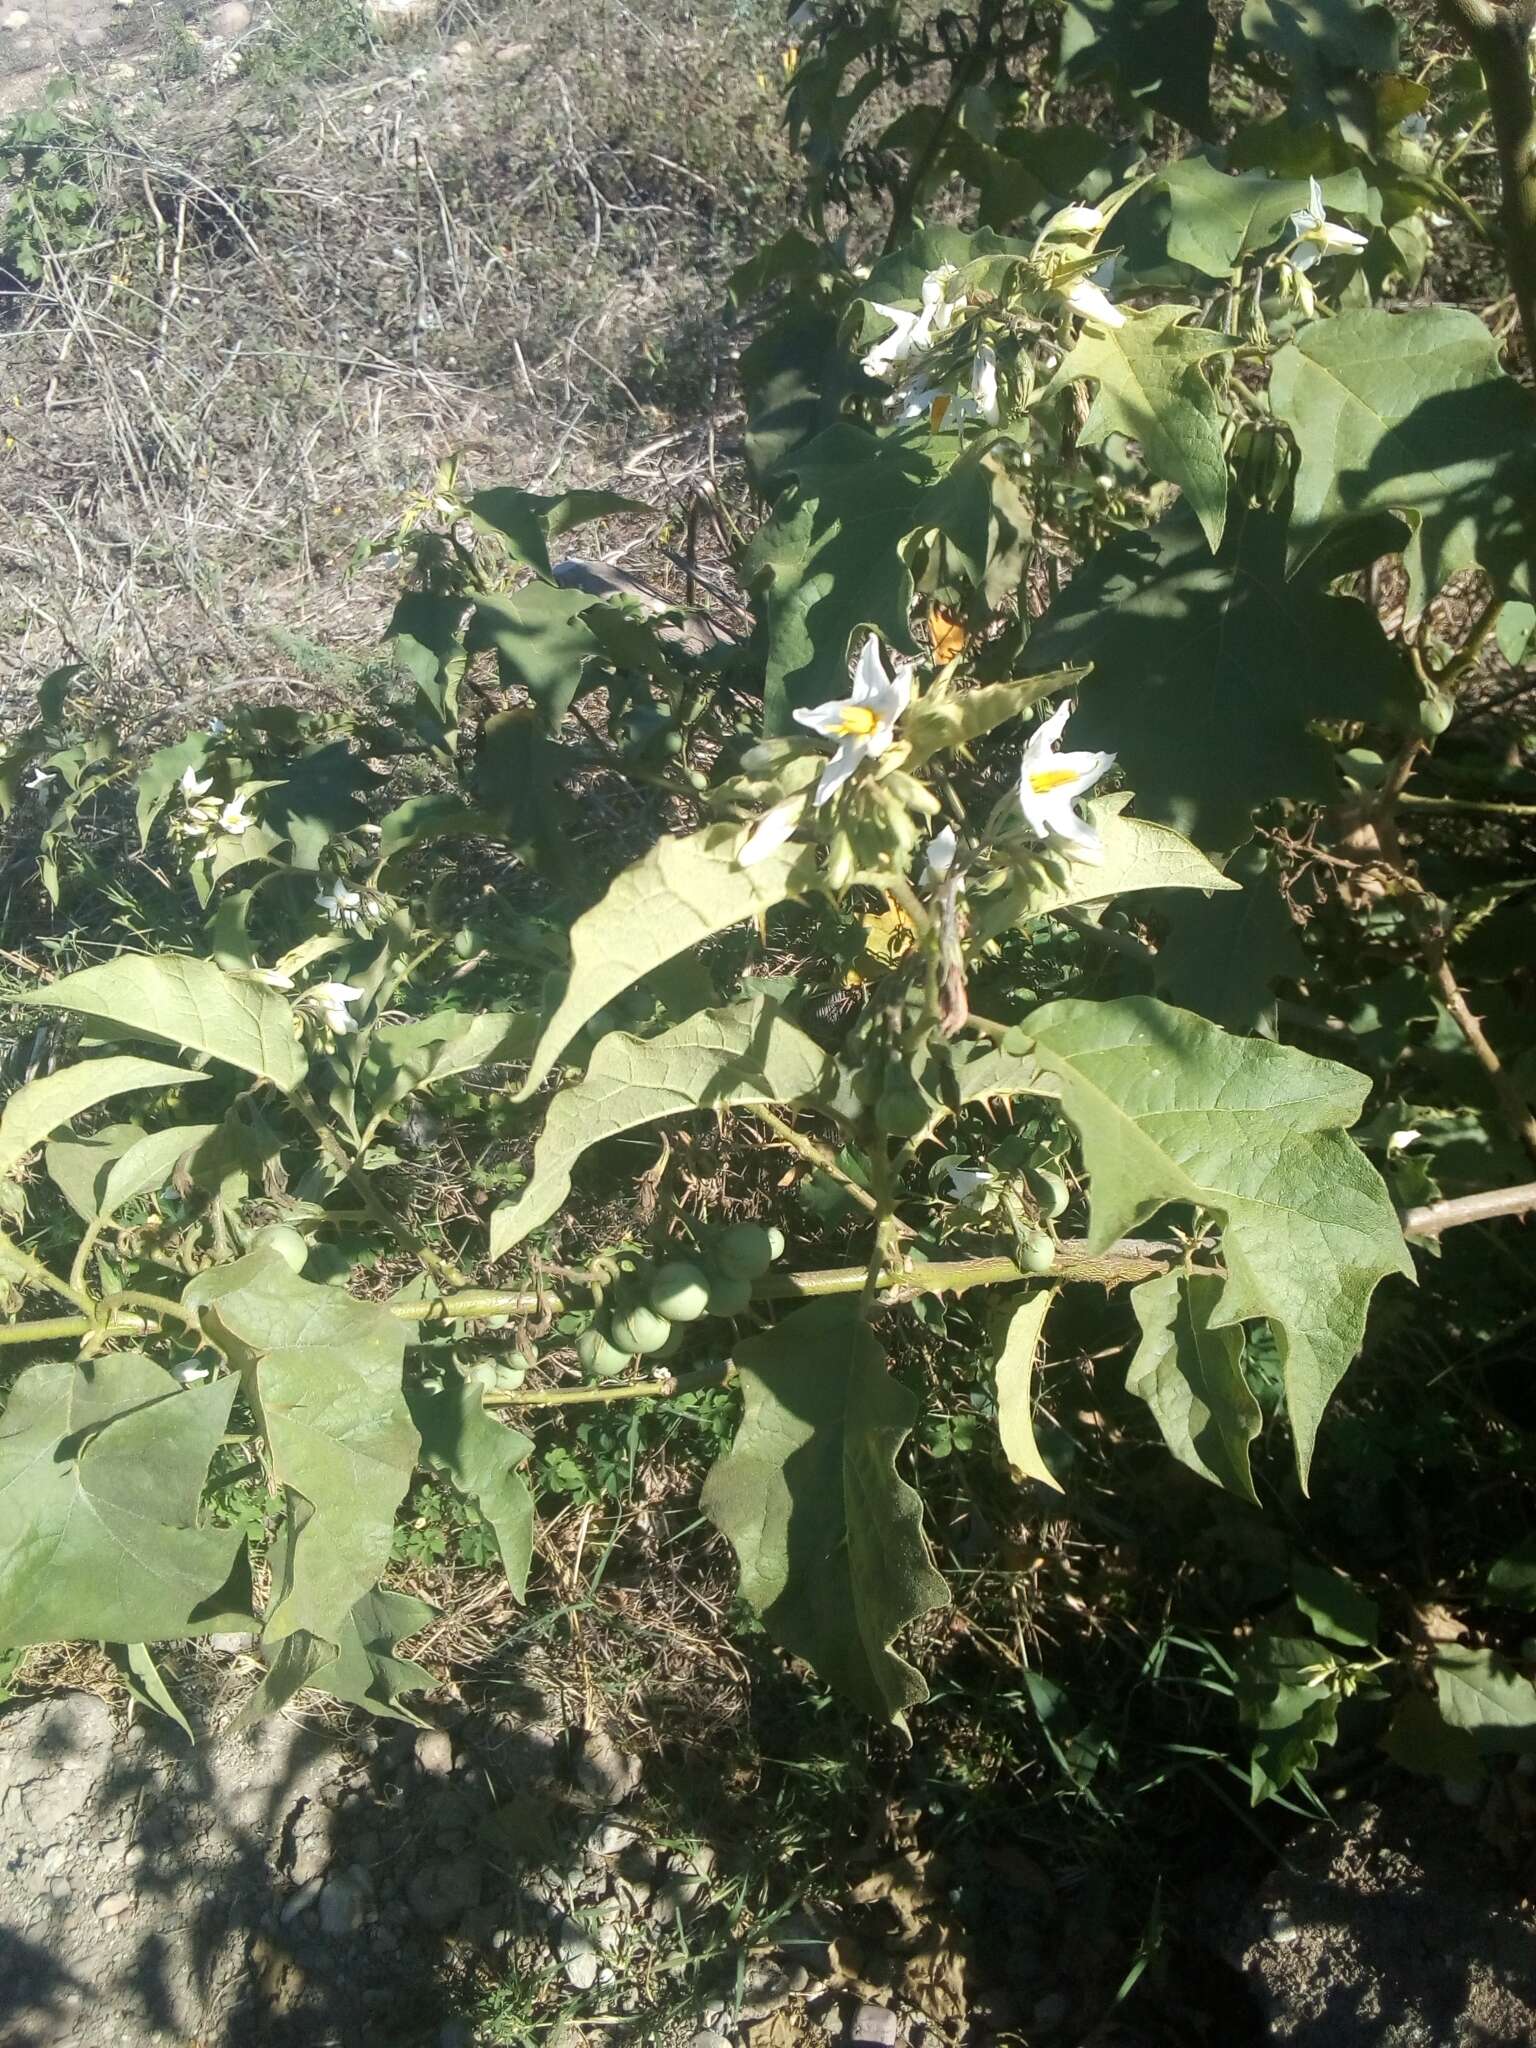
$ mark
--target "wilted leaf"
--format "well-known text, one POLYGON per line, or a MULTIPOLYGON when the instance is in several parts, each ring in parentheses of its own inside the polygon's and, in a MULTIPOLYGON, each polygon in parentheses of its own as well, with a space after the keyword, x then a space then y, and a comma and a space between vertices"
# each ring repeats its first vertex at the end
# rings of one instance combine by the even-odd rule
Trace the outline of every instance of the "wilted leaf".
POLYGON ((1381 1277, 1413 1272, 1395 1211, 1379 1174, 1345 1132, 1359 1114, 1370 1083, 1348 1069, 1266 1041, 1230 1037, 1202 1019, 1145 997, 1109 1002, 1061 1001, 1030 1014, 1023 1026, 1039 1065, 1056 1080, 1064 1112, 1079 1132, 1092 1187, 1088 1249, 1099 1252, 1171 1203, 1191 1204, 1220 1218, 1227 1278, 1206 1326, 1216 1330, 1264 1316, 1275 1331, 1303 1486, 1324 1407, 1360 1346, 1370 1297, 1381 1277))
POLYGON ((1048 1287, 1028 1294, 1011 1309, 1004 1341, 994 1367, 999 1438, 1010 1464, 1024 1475, 1061 1493, 1063 1489, 1042 1458, 1034 1433, 1033 1410, 1035 1366, 1043 1325, 1055 1295, 1048 1287))
POLYGON ((495 1260, 556 1212, 569 1193, 573 1164, 588 1147, 620 1132, 706 1106, 802 1100, 827 1087, 832 1064, 827 1054, 781 1014, 773 1000, 762 997, 736 1006, 699 1013, 648 1040, 613 1032, 597 1043, 585 1077, 554 1096, 535 1153, 531 1180, 514 1203, 501 1206, 491 1218, 490 1255, 495 1260))
POLYGON ((305 1076, 308 1061, 295 1034, 291 1009, 280 994, 251 979, 228 975, 209 961, 168 955, 126 955, 103 965, 88 968, 12 999, 74 1012, 110 1028, 116 1036, 166 1040, 216 1057, 290 1092, 305 1076))
POLYGON ((776 1328, 742 1344, 734 1354, 744 1393, 743 1417, 733 1447, 713 1468, 703 1490, 703 1509, 733 1544, 740 1566, 742 1595, 776 1641, 866 1711, 904 1726, 904 1709, 928 1697, 921 1675, 890 1647, 900 1631, 949 1598, 931 1560, 918 1496, 896 1472, 895 1460, 918 1415, 915 1398, 886 1372, 880 1344, 844 1303, 818 1303, 790 1315, 776 1328))
POLYGON ((1249 1446, 1259 1435, 1263 1416, 1243 1372, 1243 1335, 1240 1327, 1212 1327, 1211 1318, 1221 1302, 1224 1283, 1217 1275, 1172 1273, 1138 1284, 1130 1298, 1143 1334, 1126 1377, 1126 1390, 1147 1403, 1171 1452, 1190 1469, 1250 1501, 1256 1500, 1249 1463, 1249 1446))
POLYGON ((666 837, 614 880, 601 900, 575 920, 570 932, 571 971, 565 992, 543 1032, 517 1100, 533 1094, 577 1031, 600 1009, 646 973, 735 924, 764 913, 790 895, 791 876, 804 850, 789 846, 744 869, 737 858, 749 832, 739 827, 717 824, 683 837, 666 837))
POLYGON ((92 1639, 131 1643, 180 1637, 243 1624, 249 1597, 240 1531, 201 1526, 199 1502, 209 1462, 227 1425, 236 1382, 227 1376, 181 1390, 164 1370, 137 1353, 120 1351, 80 1363, 52 1362, 31 1367, 17 1379, 0 1420, 0 1642, 12 1645, 92 1639))

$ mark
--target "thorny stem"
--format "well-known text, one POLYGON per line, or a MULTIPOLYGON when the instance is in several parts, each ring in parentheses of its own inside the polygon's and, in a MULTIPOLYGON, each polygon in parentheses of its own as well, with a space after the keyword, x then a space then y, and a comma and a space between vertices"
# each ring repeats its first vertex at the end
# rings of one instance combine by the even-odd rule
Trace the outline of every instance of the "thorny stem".
MULTIPOLYGON (((0 1325, 0 1347, 45 1342, 101 1332, 111 1335, 153 1335, 156 1316, 191 1322, 187 1312, 178 1305, 147 1294, 125 1293, 100 1304, 106 1314, 66 1316, 0 1325), (145 1308, 145 1315, 120 1312, 119 1305, 145 1308)), ((890 1306, 931 1293, 962 1293, 978 1287, 1016 1285, 1040 1279, 1004 1256, 893 1264, 877 1273, 876 1292, 890 1306)), ((1185 1258, 1187 1245, 1169 1241, 1126 1239, 1091 1254, 1080 1240, 1060 1243, 1049 1282, 1125 1284, 1162 1273, 1185 1258)), ((471 1290, 430 1301, 381 1303, 388 1312, 400 1320, 431 1324, 561 1311, 558 1296, 522 1291, 471 1290)), ((1403 1235, 1410 1239, 1434 1238, 1452 1227, 1536 1211, 1535 1181, 1409 1209, 1401 1215, 1403 1235)), ((814 1300, 860 1292, 868 1281, 868 1265, 765 1275, 753 1283, 753 1300, 814 1300)), ((664 1385, 681 1390, 685 1382, 626 1383, 623 1398, 664 1385)), ((553 1405, 538 1394, 497 1396, 498 1400, 553 1405)), ((593 1390, 580 1398, 599 1399, 603 1390, 593 1390)), ((620 1392, 608 1390, 606 1398, 621 1398, 620 1392)))
POLYGON ((441 1281, 456 1287, 464 1286, 465 1277, 456 1267, 426 1246, 381 1201, 358 1162, 352 1159, 315 1109, 297 1094, 293 1100, 318 1140, 358 1195, 370 1219, 441 1281))
POLYGON ((924 147, 917 154, 894 203, 892 216, 881 253, 889 255, 910 225, 923 182, 947 140, 967 90, 979 79, 990 51, 1000 9, 1000 0, 982 0, 977 20, 976 39, 971 48, 953 68, 950 89, 924 147))
POLYGON ((847 1174, 828 1147, 800 1132, 765 1105, 750 1105, 750 1113, 810 1164, 836 1182, 861 1206, 872 1213, 877 1212, 878 1205, 874 1197, 847 1174))
POLYGON ((1522 818, 1536 818, 1536 804, 1471 799, 1406 792, 1399 793, 1397 801, 1403 806, 1463 815, 1522 818))
POLYGON ((1536 369, 1536 103, 1528 52, 1536 17, 1536 0, 1514 0, 1502 6, 1491 0, 1439 0, 1439 14, 1477 61, 1484 78, 1500 168, 1505 257, 1524 334, 1528 361, 1536 369))

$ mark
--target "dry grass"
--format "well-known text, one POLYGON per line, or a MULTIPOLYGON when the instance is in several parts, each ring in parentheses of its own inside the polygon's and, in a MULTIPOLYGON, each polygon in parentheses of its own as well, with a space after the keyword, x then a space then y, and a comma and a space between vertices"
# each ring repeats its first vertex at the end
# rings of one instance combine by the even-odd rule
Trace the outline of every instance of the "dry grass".
POLYGON ((39 288, 15 300, 2 354, 10 439, 0 452, 0 562, 5 572, 0 709, 61 658, 84 658, 139 730, 172 712, 205 717, 225 694, 276 690, 319 701, 348 689, 350 669, 319 650, 362 653, 375 644, 394 587, 391 572, 346 573, 358 537, 389 531, 405 497, 429 485, 435 458, 461 448, 469 480, 548 488, 603 480, 664 506, 713 471, 733 418, 722 278, 784 191, 775 97, 755 77, 765 13, 727 0, 574 10, 540 0, 493 11, 451 2, 413 42, 371 43, 347 0, 284 13, 282 1, 250 31, 239 73, 164 79, 128 98, 71 101, 66 117, 85 154, 98 207, 87 245, 52 253, 39 288))

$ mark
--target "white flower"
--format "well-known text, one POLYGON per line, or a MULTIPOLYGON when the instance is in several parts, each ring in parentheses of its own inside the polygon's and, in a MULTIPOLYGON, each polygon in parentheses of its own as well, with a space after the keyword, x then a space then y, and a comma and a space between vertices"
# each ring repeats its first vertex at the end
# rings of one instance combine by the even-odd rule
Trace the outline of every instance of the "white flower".
POLYGON ((39 766, 34 764, 30 774, 24 784, 25 789, 40 790, 49 786, 57 777, 53 772, 45 771, 39 766))
POLYGON ((1310 269, 1325 253, 1352 252, 1367 247, 1369 237, 1327 219, 1325 201, 1318 181, 1314 175, 1309 181, 1309 200, 1307 206, 1291 213, 1290 224, 1299 246, 1291 260, 1298 270, 1310 269))
POLYGON ((328 981, 317 985, 306 993, 317 1003, 322 1020, 333 1036, 340 1037, 355 1032, 359 1027, 348 1011, 347 1005, 360 1000, 365 992, 360 988, 333 981, 328 981))
POLYGON ((1304 316, 1310 319, 1317 315, 1317 298, 1315 290, 1305 272, 1307 267, 1282 258, 1278 266, 1283 289, 1295 302, 1304 316))
POLYGON ((737 856, 737 865, 747 867, 758 864, 780 848, 792 837, 806 809, 806 799, 801 794, 771 809, 759 820, 737 856))
POLYGON ((333 925, 340 927, 350 926, 355 920, 362 901, 360 892, 350 889, 338 879, 332 884, 330 889, 318 892, 314 900, 325 912, 328 919, 333 925))
POLYGON ((825 803, 852 775, 865 758, 878 756, 890 745, 897 722, 910 701, 912 666, 901 663, 888 675, 874 634, 866 640, 855 667, 850 698, 794 711, 795 720, 816 732, 839 741, 835 752, 822 771, 813 800, 817 807, 825 803))
POLYGON ((195 767, 189 765, 184 771, 180 780, 180 789, 184 798, 189 804, 196 802, 205 796, 213 787, 212 778, 200 779, 197 775, 195 767))
POLYGON ((1097 206, 1080 203, 1072 203, 1061 209, 1048 220, 1042 232, 1041 239, 1059 235, 1095 234, 1105 226, 1105 216, 1097 206))
POLYGON ((206 730, 210 737, 221 738, 228 735, 229 728, 225 721, 215 716, 209 719, 206 730))
POLYGON ((241 836, 255 821, 247 813, 245 807, 251 799, 242 792, 223 805, 219 813, 218 823, 220 832, 230 836, 241 836))
POLYGON ((1102 326, 1117 328, 1125 324, 1126 315, 1113 304, 1107 293, 1088 276, 1078 276, 1062 290, 1061 295, 1069 310, 1086 320, 1102 326))
POLYGON ((1065 702, 1030 735, 1021 760, 1019 804, 1030 830, 1054 848, 1088 863, 1102 861, 1102 847, 1097 832, 1081 818, 1073 807, 1076 799, 1092 788, 1115 763, 1115 754, 1098 752, 1059 752, 1057 742, 1073 707, 1065 702))
POLYGON ((956 275, 956 266, 945 263, 925 276, 921 288, 923 315, 919 323, 920 345, 926 347, 935 339, 942 337, 962 314, 964 300, 951 300, 946 297, 949 280, 956 275))
POLYGON ((1409 1149, 1421 1137, 1421 1132, 1416 1128, 1409 1127, 1392 1133, 1388 1139, 1386 1147, 1386 1156, 1390 1160, 1409 1149))
POLYGON ((946 1169, 952 1195, 957 1202, 966 1202, 977 1193, 991 1184, 993 1177, 989 1170, 951 1165, 946 1169))
POLYGON ((925 418, 936 432, 941 426, 953 402, 953 395, 942 386, 931 382, 924 372, 920 372, 895 395, 889 406, 903 423, 925 418))
POLYGON ((945 826, 931 838, 925 851, 925 861, 922 879, 925 885, 932 886, 945 881, 953 866, 957 851, 957 836, 953 826, 945 826))
POLYGON ((194 1363, 188 1362, 172 1369, 172 1377, 181 1385, 186 1386, 207 1380, 210 1376, 208 1369, 198 1366, 194 1363))
POLYGON ((892 331, 867 351, 862 360, 862 367, 867 376, 887 379, 894 368, 905 361, 921 346, 916 339, 922 315, 878 302, 873 302, 873 310, 893 323, 892 331))
POLYGON ((976 351, 973 361, 969 400, 960 403, 973 409, 974 415, 994 427, 1000 423, 1000 413, 997 366, 995 352, 990 344, 983 343, 976 351))

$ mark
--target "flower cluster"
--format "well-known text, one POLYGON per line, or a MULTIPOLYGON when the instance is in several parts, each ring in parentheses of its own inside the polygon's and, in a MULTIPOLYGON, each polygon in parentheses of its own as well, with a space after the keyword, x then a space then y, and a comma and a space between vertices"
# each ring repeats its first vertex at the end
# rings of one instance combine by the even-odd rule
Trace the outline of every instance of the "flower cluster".
POLYGON ((250 811, 251 795, 242 788, 228 801, 212 795, 213 777, 200 778, 190 765, 183 773, 179 786, 183 806, 181 814, 171 828, 176 837, 194 845, 193 860, 212 860, 222 840, 241 838, 257 820, 250 811))
POLYGON ((926 418, 933 429, 956 427, 969 420, 996 427, 1001 419, 996 353, 989 343, 980 341, 973 354, 968 389, 960 394, 936 376, 931 360, 934 350, 962 318, 968 302, 964 295, 950 296, 950 282, 958 273, 947 263, 928 273, 921 282, 919 307, 916 311, 873 301, 874 310, 891 323, 891 331, 866 352, 861 362, 866 375, 898 385, 887 406, 903 422, 926 418))
POLYGON ((305 991, 295 1006, 295 1013, 301 1024, 317 1025, 334 1040, 357 1032, 359 1028, 348 1007, 363 998, 366 992, 361 988, 334 981, 324 981, 305 991))

